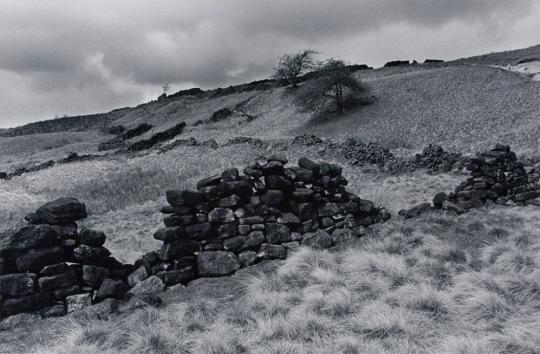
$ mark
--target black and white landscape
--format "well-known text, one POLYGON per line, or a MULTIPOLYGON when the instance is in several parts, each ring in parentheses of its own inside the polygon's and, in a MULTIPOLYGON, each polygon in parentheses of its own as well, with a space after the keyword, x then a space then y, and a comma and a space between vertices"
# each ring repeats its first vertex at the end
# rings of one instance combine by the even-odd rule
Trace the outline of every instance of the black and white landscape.
POLYGON ((540 10, 538 1, 461 0, 263 1, 46 1, 5 0, 0 7, 0 353, 465 353, 540 353, 540 10))

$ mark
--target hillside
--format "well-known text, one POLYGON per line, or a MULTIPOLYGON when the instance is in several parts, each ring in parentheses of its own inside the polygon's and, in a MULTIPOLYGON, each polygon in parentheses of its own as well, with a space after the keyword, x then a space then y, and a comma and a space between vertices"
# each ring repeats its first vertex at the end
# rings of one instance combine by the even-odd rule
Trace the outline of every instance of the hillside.
POLYGON ((517 64, 520 62, 529 61, 535 59, 537 60, 540 59, 540 44, 532 47, 515 50, 512 50, 495 53, 491 53, 472 57, 459 59, 454 62, 459 63, 478 64, 485 65, 510 65, 517 64))
POLYGON ((530 173, 540 166, 540 82, 506 67, 540 54, 540 47, 497 53, 436 64, 420 64, 355 71, 354 75, 367 85, 373 101, 330 121, 321 121, 298 109, 295 90, 268 80, 216 90, 188 90, 133 107, 102 114, 53 120, 0 131, 0 171, 12 174, 0 181, 0 232, 25 226, 24 216, 48 201, 67 195, 85 203, 89 214, 78 226, 102 231, 108 236, 104 245, 120 262, 133 263, 147 252, 159 249, 162 243, 151 236, 163 226, 160 208, 166 205, 165 190, 193 189, 201 178, 215 175, 228 168, 247 166, 260 157, 278 154, 294 163, 302 157, 341 165, 348 191, 387 209, 393 217, 386 223, 369 226, 362 238, 325 251, 302 247, 284 260, 264 262, 241 270, 231 277, 198 279, 187 285, 170 286, 161 296, 163 303, 160 307, 146 306, 106 318, 71 316, 39 320, 31 316, 0 323, 0 353, 142 353, 540 353, 538 311, 540 304, 538 221, 540 217, 540 203, 487 204, 463 214, 438 209, 407 220, 397 212, 432 200, 438 192, 450 193, 471 175, 464 167, 470 156, 500 143, 510 145, 530 173), (433 168, 415 161, 415 155, 429 144, 436 144, 460 157, 449 169, 433 168))

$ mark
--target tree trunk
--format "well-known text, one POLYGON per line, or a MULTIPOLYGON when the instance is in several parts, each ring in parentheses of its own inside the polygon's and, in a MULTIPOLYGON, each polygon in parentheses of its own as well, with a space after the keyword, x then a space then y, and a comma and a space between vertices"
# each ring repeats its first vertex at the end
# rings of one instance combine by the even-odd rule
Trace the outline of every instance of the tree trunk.
POLYGON ((344 113, 343 94, 343 88, 341 84, 342 83, 337 83, 336 86, 336 107, 339 113, 342 114, 344 113))

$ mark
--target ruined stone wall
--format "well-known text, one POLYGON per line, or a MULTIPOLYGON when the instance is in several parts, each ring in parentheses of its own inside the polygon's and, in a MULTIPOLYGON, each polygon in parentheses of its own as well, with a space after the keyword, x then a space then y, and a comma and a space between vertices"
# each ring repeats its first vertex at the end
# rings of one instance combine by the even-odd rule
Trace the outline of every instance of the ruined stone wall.
POLYGON ((186 282, 196 277, 217 276, 227 275, 239 269, 265 259, 284 259, 289 250, 303 244, 327 249, 337 243, 362 235, 364 227, 387 220, 390 216, 386 210, 374 206, 372 202, 346 191, 347 180, 341 175, 342 169, 337 164, 317 163, 305 158, 299 159, 298 166, 287 167, 287 158, 274 156, 246 167, 242 174, 235 168, 227 169, 220 174, 200 180, 197 184, 197 191, 167 191, 166 195, 169 205, 163 208, 165 227, 157 231, 153 237, 164 242, 160 251, 146 254, 136 265, 141 273, 156 275, 168 285, 186 282))
POLYGON ((43 317, 58 316, 109 297, 122 298, 128 289, 125 281, 133 267, 124 265, 117 261, 103 245, 106 237, 102 232, 86 229, 79 232, 75 221, 86 217, 86 206, 73 198, 61 198, 40 207, 35 213, 29 214, 26 218, 29 224, 16 231, 3 232, 0 236, 0 318, 23 312, 39 311, 43 317))
POLYGON ((228 275, 241 268, 264 260, 285 258, 290 250, 301 245, 324 248, 364 235, 364 227, 389 219, 390 215, 385 209, 374 206, 372 202, 346 191, 347 180, 341 175, 342 168, 336 164, 317 163, 305 158, 299 159, 298 166, 286 167, 288 161, 284 157, 275 156, 256 162, 243 169, 243 175, 235 168, 229 168, 218 175, 199 180, 197 190, 167 191, 166 196, 169 205, 163 208, 165 227, 156 231, 153 237, 164 242, 159 252, 150 251, 132 265, 119 263, 104 246, 106 238, 102 232, 86 229, 79 231, 76 221, 87 217, 86 206, 75 198, 62 198, 46 204, 27 216, 28 225, 18 230, 0 234, 0 318, 20 313, 39 312, 42 317, 59 316, 79 309, 104 305, 100 311, 115 312, 121 299, 126 307, 160 304, 159 294, 168 286, 180 283, 186 283, 195 278, 228 275))

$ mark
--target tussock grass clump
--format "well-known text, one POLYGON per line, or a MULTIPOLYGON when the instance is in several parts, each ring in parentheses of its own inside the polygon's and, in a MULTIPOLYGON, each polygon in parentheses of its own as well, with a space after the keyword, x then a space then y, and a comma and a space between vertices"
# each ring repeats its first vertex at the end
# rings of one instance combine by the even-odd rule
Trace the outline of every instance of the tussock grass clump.
POLYGON ((540 238, 533 231, 539 227, 539 211, 523 207, 520 213, 510 209, 496 208, 473 212, 457 217, 446 215, 429 215, 405 222, 397 220, 389 222, 351 247, 332 250, 297 249, 288 259, 267 267, 262 263, 258 268, 243 270, 231 278, 201 279, 189 286, 171 289, 164 295, 165 305, 162 309, 142 309, 107 321, 63 319, 42 327, 38 338, 24 339, 17 349, 21 352, 56 353, 80 352, 95 353, 133 353, 137 352, 174 353, 433 353, 534 353, 540 351, 540 238), (489 235, 498 227, 502 236, 495 239, 489 235), (447 227, 439 230, 443 218, 447 227), (483 242, 471 241, 475 236, 483 242), (404 252, 395 252, 401 246, 404 252))

